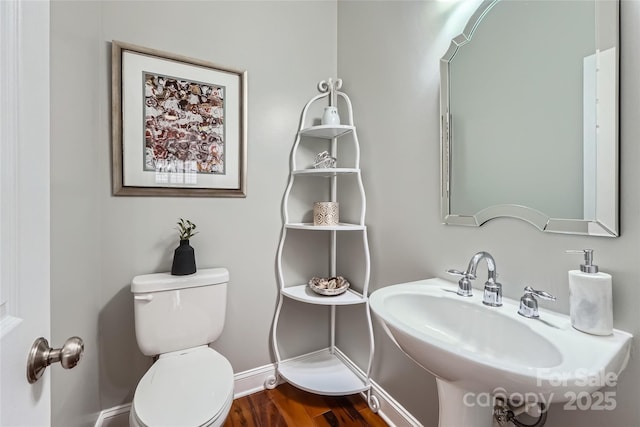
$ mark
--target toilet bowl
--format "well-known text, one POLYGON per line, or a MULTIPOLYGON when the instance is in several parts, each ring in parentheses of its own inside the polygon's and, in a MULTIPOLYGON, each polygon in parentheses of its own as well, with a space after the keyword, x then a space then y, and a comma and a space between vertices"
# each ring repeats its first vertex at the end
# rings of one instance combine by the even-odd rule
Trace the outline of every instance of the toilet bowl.
POLYGON ((130 411, 129 422, 131 427, 186 427, 223 426, 229 411, 234 397, 234 379, 232 367, 226 358, 208 346, 220 336, 224 322, 226 306, 227 269, 203 269, 190 276, 173 276, 167 273, 160 273, 134 277, 130 288, 134 295, 134 309, 138 346, 145 355, 158 356, 155 362, 144 375, 137 385, 130 411))

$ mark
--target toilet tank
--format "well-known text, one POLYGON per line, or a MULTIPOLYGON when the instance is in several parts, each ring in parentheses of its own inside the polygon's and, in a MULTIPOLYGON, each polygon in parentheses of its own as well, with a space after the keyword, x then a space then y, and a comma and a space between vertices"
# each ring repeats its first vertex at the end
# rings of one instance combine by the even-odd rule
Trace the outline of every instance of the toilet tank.
POLYGON ((223 268, 200 269, 195 274, 184 276, 175 276, 168 273, 159 273, 135 276, 131 284, 131 291, 134 295, 134 314, 136 338, 139 347, 143 354, 151 356, 208 344, 218 339, 222 332, 224 326, 226 310, 227 284, 229 277, 228 269, 223 268))

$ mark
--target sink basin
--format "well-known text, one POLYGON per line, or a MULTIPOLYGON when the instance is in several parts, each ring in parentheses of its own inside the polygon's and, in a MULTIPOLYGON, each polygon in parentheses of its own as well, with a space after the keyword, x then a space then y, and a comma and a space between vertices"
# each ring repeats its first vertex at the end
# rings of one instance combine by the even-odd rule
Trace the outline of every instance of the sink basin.
MULTIPOLYGON (((486 393, 535 398, 541 403, 562 402, 575 398, 581 392, 591 393, 616 380, 618 375, 625 367, 629 357, 632 335, 616 329, 611 336, 593 336, 572 329, 569 316, 541 309, 539 319, 529 319, 517 314, 519 302, 504 297, 502 307, 490 307, 482 304, 482 290, 474 290, 473 297, 461 297, 456 294, 457 284, 437 278, 384 287, 370 295, 370 307, 389 336, 404 353, 437 378, 438 384, 442 425, 461 426, 460 415, 442 413, 452 411, 460 412, 462 403, 450 397, 456 394, 469 401, 469 393, 486 393), (443 407, 443 392, 448 394, 448 403, 443 407), (453 417, 450 422, 443 424, 443 415, 453 417), (453 402, 452 408, 445 407, 453 402)), ((492 425, 479 422, 472 425, 492 425)))

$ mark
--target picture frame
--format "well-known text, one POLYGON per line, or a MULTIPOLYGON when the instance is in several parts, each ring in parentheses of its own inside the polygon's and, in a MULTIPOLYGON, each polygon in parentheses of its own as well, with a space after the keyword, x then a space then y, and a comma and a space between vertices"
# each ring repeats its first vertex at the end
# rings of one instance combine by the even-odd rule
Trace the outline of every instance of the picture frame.
POLYGON ((214 63, 113 40, 112 45, 112 188, 114 196, 224 197, 246 197, 247 151, 247 72, 219 66, 214 63))

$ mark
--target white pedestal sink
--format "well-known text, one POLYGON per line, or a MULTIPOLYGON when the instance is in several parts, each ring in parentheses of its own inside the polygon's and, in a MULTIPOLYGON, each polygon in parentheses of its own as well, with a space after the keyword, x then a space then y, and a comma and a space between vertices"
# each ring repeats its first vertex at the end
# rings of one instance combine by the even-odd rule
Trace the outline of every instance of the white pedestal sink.
POLYGON ((373 292, 370 297, 370 307, 390 337, 402 351, 437 378, 440 409, 440 427, 490 427, 493 422, 491 397, 497 395, 512 397, 549 404, 553 402, 566 402, 582 395, 588 395, 611 383, 625 367, 629 357, 632 335, 623 331, 615 330, 613 335, 603 337, 585 334, 572 328, 568 316, 542 309, 539 319, 529 319, 517 314, 519 302, 504 298, 502 307, 490 307, 482 304, 482 290, 475 290, 473 297, 461 297, 456 294, 457 284, 437 278, 389 286, 373 292))

